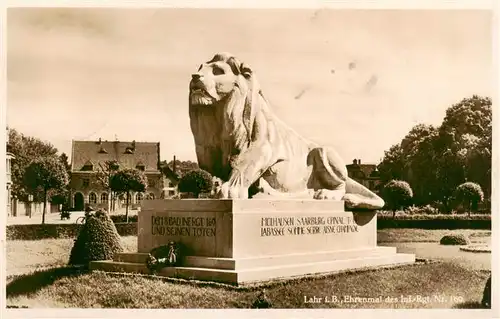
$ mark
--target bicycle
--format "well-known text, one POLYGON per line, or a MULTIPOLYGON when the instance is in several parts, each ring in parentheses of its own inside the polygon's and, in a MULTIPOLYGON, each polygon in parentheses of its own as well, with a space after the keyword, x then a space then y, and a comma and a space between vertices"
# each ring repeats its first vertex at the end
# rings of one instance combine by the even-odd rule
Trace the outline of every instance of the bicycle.
POLYGON ((77 218, 75 223, 78 224, 84 224, 86 220, 86 216, 81 216, 77 218))

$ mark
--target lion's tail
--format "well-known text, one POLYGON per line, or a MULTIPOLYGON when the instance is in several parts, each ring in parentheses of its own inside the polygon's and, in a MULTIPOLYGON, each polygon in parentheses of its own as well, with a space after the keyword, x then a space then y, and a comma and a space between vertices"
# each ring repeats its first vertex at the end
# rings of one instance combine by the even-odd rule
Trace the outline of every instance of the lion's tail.
POLYGON ((364 186, 351 178, 348 178, 346 185, 346 194, 351 194, 356 196, 362 198, 362 202, 363 202, 373 207, 382 208, 385 204, 384 200, 364 186))

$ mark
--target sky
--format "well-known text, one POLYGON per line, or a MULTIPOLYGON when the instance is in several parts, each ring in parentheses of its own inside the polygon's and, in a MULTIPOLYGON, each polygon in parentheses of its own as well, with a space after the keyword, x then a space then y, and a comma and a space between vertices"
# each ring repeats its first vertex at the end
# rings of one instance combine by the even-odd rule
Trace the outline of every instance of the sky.
POLYGON ((61 152, 71 153, 71 140, 108 140, 161 142, 161 160, 169 160, 175 155, 182 160, 196 160, 188 115, 188 85, 191 73, 218 52, 231 52, 253 69, 275 113, 286 123, 311 140, 334 147, 348 164, 356 157, 367 163, 378 163, 391 145, 398 143, 413 126, 420 123, 440 125, 449 106, 473 94, 492 96, 492 17, 489 11, 346 10, 226 9, 97 9, 65 8, 27 9, 9 8, 7 12, 7 125, 27 135, 35 136, 51 143, 61 152))

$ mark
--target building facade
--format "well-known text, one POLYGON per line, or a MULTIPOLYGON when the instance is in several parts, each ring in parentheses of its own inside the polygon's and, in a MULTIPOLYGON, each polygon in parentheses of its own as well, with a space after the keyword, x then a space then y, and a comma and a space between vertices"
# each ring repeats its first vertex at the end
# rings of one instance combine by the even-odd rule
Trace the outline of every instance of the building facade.
POLYGON ((165 185, 170 185, 170 181, 160 169, 160 143, 146 142, 103 141, 100 139, 96 141, 73 141, 71 159, 71 205, 74 210, 83 210, 87 204, 96 208, 102 208, 116 210, 125 206, 126 200, 123 195, 119 198, 112 198, 109 190, 104 188, 99 178, 109 172, 108 167, 111 162, 115 169, 137 169, 144 172, 148 180, 148 186, 145 192, 131 192, 129 206, 133 209, 138 208, 144 198, 153 199, 162 197, 165 185))
POLYGON ((379 193, 381 185, 380 175, 376 164, 362 164, 360 159, 354 159, 352 164, 346 165, 348 172, 348 176, 366 187, 375 193, 379 193))

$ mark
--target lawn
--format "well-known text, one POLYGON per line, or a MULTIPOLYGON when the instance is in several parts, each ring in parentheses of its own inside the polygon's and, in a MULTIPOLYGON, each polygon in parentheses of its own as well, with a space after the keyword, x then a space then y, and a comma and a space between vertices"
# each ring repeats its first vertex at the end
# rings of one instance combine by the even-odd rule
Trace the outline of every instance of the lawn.
MULTIPOLYGON (((7 276, 26 273, 49 267, 65 266, 68 262, 70 253, 74 242, 74 238, 61 238, 59 239, 45 239, 34 241, 17 240, 11 241, 7 241, 7 276)), ((133 252, 137 251, 137 236, 128 236, 122 237, 122 241, 125 251, 129 252, 133 252)))
MULTIPOLYGON (((223 285, 212 285, 160 278, 95 272, 90 273, 62 267, 67 263, 73 242, 72 238, 32 241, 7 241, 7 306, 17 307, 142 308, 248 308, 256 298, 262 288, 236 288, 223 285)), ((422 263, 390 269, 362 271, 275 283, 266 287, 266 293, 274 308, 431 308, 476 307, 482 296, 482 292, 491 267, 465 267, 451 258, 437 263, 422 263), (351 300, 351 302, 331 302, 305 303, 304 298, 313 297, 337 296, 340 301, 344 296, 359 297, 374 297, 383 296, 382 300, 351 300), (401 295, 431 298, 409 302, 401 299, 401 295), (443 296, 442 301, 434 296, 443 296), (385 297, 395 298, 390 300, 385 297)), ((439 248, 436 244, 443 235, 451 232, 446 230, 385 229, 378 232, 379 241, 383 246, 392 242, 396 246, 416 244, 433 245, 439 248)), ((473 241, 484 241, 492 232, 474 230, 454 230, 469 235, 473 241)), ((121 237, 126 251, 136 251, 137 237, 121 237)), ((478 254, 464 252, 470 256, 478 254)), ((415 252, 420 258, 418 248, 415 252)))
MULTIPOLYGON (((467 270, 452 263, 430 263, 395 268, 356 272, 283 282, 266 286, 266 294, 274 308, 446 308, 459 307, 466 303, 475 306, 481 300, 483 288, 489 272, 467 270), (335 302, 305 303, 304 299, 313 296, 321 298, 336 296, 341 300, 347 296, 352 298, 345 303, 335 302), (355 301, 356 297, 374 298, 382 295, 382 301, 355 301), (422 297, 417 301, 402 300, 401 296, 415 298, 422 297), (392 301, 385 300, 391 296, 392 301), (437 296, 444 298, 438 301, 437 296)), ((120 275, 101 272, 79 273, 58 269, 45 271, 10 280, 7 286, 7 305, 21 307, 129 308, 249 308, 260 292, 262 288, 236 288, 223 285, 210 285, 168 280, 134 275, 120 275)))

